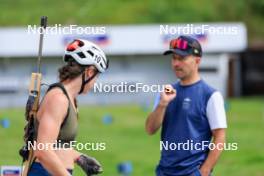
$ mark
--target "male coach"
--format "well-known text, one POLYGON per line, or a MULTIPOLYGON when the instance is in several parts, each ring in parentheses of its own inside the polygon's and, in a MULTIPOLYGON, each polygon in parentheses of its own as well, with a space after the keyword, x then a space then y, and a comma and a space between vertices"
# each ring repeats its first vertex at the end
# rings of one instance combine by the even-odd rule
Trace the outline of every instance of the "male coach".
POLYGON ((223 149, 225 140, 225 128, 227 128, 223 97, 220 93, 210 86, 203 80, 200 77, 198 69, 201 61, 202 53, 202 49, 200 43, 195 39, 189 36, 181 36, 176 39, 171 40, 170 45, 170 49, 164 52, 164 55, 172 54, 171 64, 176 76, 180 81, 172 85, 167 85, 165 89, 156 99, 153 112, 148 117, 146 121, 146 132, 151 135, 157 132, 162 126, 160 148, 161 146, 161 158, 156 170, 156 176, 206 176, 210 175, 223 149))

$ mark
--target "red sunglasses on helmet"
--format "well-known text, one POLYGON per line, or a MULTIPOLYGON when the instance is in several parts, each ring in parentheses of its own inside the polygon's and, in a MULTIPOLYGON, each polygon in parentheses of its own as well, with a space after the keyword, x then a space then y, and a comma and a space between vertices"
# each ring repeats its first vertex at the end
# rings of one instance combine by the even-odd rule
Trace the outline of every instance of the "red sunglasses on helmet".
POLYGON ((69 51, 73 51, 80 47, 81 47, 85 44, 81 41, 79 40, 74 40, 73 42, 68 45, 66 50, 69 51))

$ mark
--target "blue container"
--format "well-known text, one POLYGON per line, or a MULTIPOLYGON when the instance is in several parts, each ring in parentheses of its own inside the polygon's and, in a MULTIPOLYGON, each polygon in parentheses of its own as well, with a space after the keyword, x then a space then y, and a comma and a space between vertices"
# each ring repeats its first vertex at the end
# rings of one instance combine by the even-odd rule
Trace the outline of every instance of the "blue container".
POLYGON ((102 119, 103 124, 108 125, 112 123, 113 121, 113 117, 110 115, 104 115, 102 119))
POLYGON ((127 176, 131 174, 133 170, 132 163, 128 161, 124 162, 123 162, 117 165, 119 166, 117 167, 118 171, 119 174, 127 176))
POLYGON ((5 118, 1 120, 1 124, 3 128, 9 128, 10 126, 10 120, 6 118, 5 118))

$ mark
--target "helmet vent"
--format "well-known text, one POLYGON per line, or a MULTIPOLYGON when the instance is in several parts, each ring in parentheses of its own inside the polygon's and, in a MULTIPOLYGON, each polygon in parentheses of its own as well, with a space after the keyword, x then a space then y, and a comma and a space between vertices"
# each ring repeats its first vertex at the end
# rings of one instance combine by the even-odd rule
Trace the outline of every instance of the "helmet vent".
POLYGON ((77 55, 81 58, 85 58, 86 57, 83 52, 78 52, 77 55))
POLYGON ((66 54, 64 57, 65 62, 69 62, 74 60, 74 58, 70 55, 66 54))
POLYGON ((93 46, 92 48, 98 51, 99 51, 97 48, 93 46))
POLYGON ((89 50, 87 51, 93 58, 94 54, 92 51, 89 50))

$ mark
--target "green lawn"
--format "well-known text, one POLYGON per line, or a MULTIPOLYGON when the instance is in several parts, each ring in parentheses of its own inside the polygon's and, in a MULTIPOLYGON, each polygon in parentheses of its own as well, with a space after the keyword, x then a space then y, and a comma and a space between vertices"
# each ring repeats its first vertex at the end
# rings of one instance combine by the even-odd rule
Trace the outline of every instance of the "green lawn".
MULTIPOLYGON (((133 175, 138 176, 150 176, 154 175, 154 168, 159 159, 159 134, 151 137, 147 136, 144 130, 144 123, 148 112, 145 112, 142 107, 135 105, 123 105, 117 106, 89 106, 80 108, 80 127, 77 142, 106 142, 106 151, 82 151, 97 158, 103 164, 104 170, 104 175, 109 176, 117 175, 117 164, 123 161, 131 161, 133 165, 133 175), (106 114, 111 114, 114 118, 112 125, 104 125, 102 122, 102 116, 106 114)), ((238 142, 238 151, 225 151, 222 156, 214 172, 216 176, 230 176, 264 176, 264 140, 263 136, 264 132, 264 103, 263 99, 257 98, 245 98, 241 99, 234 99, 230 100, 228 114, 228 142, 238 142)), ((24 122, 23 109, 0 109, 0 118, 9 117, 11 124, 10 128, 6 129, 0 128, 0 136, 1 140, 0 147, 0 165, 20 165, 21 161, 19 156, 18 151, 23 142, 22 135, 24 122)), ((75 175, 83 175, 79 169, 75 169, 75 175)))

